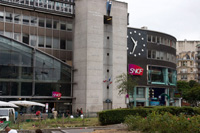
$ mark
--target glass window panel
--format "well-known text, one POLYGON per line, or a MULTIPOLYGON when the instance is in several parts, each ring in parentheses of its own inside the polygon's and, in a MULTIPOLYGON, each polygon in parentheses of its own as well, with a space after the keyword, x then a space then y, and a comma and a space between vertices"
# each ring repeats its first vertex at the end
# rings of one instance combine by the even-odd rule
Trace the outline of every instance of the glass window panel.
POLYGON ((44 36, 39 36, 38 47, 44 47, 44 36))
POLYGON ((163 83, 164 81, 164 75, 165 69, 160 67, 155 67, 149 66, 150 74, 149 72, 150 76, 149 76, 151 80, 151 82, 158 82, 163 83))
POLYGON ((156 59, 160 59, 160 52, 158 51, 156 51, 156 59))
POLYGON ((51 48, 52 46, 52 38, 50 37, 46 37, 46 48, 51 48))
POLYGON ((33 68, 31 67, 22 67, 22 71, 21 76, 22 79, 32 79, 33 77, 33 68))
POLYGON ((0 11, 0 21, 4 21, 4 12, 2 11, 0 11))
POLYGON ((66 40, 60 40, 60 49, 66 49, 66 40))
POLYGON ((148 50, 148 58, 151 58, 151 50, 148 50))
MULTIPOLYGON (((11 79, 18 79, 19 69, 17 66, 4 66, 0 65, 0 74, 1 72, 0 78, 11 79)), ((12 64, 8 64, 6 65, 10 65, 12 64)))
POLYGON ((21 96, 31 96, 32 94, 32 83, 21 83, 21 96))
POLYGON ((73 26, 71 25, 73 24, 68 23, 67 25, 67 29, 68 31, 72 31, 73 26))
POLYGON ((29 44, 29 35, 27 34, 23 34, 22 38, 22 42, 26 44, 29 44))
POLYGON ((13 38, 13 33, 11 32, 5 32, 5 36, 11 38, 13 38))
POLYGON ((53 28, 58 30, 59 28, 59 21, 54 21, 53 24, 53 28))
POLYGON ((157 43, 160 43, 160 37, 157 37, 157 43))
POLYGON ((72 41, 67 41, 67 50, 72 50, 72 41))
POLYGON ((9 96, 7 95, 12 96, 16 96, 21 94, 17 94, 19 93, 18 90, 18 83, 14 82, 0 82, 0 91, 1 91, 3 96, 9 96))
POLYGON ((164 52, 161 52, 160 50, 160 59, 163 60, 164 60, 164 52))
POLYGON ((24 14, 23 19, 23 24, 28 25, 29 25, 29 23, 30 19, 29 21, 30 17, 29 16, 25 16, 24 14))
POLYGON ((50 19, 46 19, 46 27, 48 28, 52 28, 52 20, 50 19))
POLYGON ((58 49, 59 49, 59 39, 55 38, 53 38, 53 48, 58 49))
POLYGON ((6 12, 6 22, 12 22, 13 18, 12 13, 6 12))
POLYGON ((151 35, 148 35, 148 42, 151 42, 151 35))
POLYGON ((39 25, 40 27, 44 27, 45 20, 43 18, 39 18, 39 25))
POLYGON ((171 61, 171 54, 167 53, 167 60, 170 61, 171 61))
POLYGON ((21 41, 21 34, 19 33, 14 33, 14 39, 18 41, 21 41))
POLYGON ((156 42, 156 37, 154 36, 152 36, 152 42, 156 43, 154 42, 156 42))
POLYGON ((21 15, 19 14, 14 14, 14 23, 19 23, 17 24, 21 23, 21 15))
POLYGON ((152 57, 151 55, 152 59, 156 59, 156 51, 152 51, 152 57))
POLYGON ((141 87, 138 87, 137 90, 137 98, 145 98, 145 88, 141 87))
POLYGON ((66 23, 62 22, 60 24, 60 29, 62 30, 66 30, 66 23))
POLYGON ((33 26, 37 26, 37 17, 32 16, 31 19, 31 25, 33 26))
POLYGON ((37 43, 37 37, 34 35, 30 35, 30 45, 35 47, 37 43))

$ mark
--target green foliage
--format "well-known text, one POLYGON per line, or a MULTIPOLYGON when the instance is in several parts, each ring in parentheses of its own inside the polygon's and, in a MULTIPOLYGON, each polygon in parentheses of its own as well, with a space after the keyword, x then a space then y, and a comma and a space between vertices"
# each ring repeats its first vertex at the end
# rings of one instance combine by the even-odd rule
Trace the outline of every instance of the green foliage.
POLYGON ((126 117, 130 115, 135 116, 140 115, 138 116, 145 117, 149 114, 153 112, 157 112, 159 114, 165 114, 163 113, 167 112, 171 114, 179 116, 178 115, 182 114, 181 113, 189 115, 200 114, 200 110, 199 108, 187 107, 156 107, 148 108, 138 107, 140 108, 126 109, 119 109, 103 111, 98 113, 99 117, 99 121, 102 125, 111 124, 115 124, 124 122, 125 118, 126 117))
POLYGON ((190 80, 189 83, 189 85, 191 88, 199 85, 198 84, 195 80, 190 80))
POLYGON ((118 85, 117 84, 117 89, 119 89, 119 94, 128 94, 133 95, 134 90, 133 88, 137 85, 137 81, 139 80, 133 78, 133 76, 127 73, 124 73, 116 77, 116 81, 115 81, 118 85))
POLYGON ((189 90, 191 88, 188 82, 184 81, 177 81, 177 85, 178 91, 183 93, 185 91, 189 90))
POLYGON ((145 132, 149 132, 168 133, 177 133, 200 132, 199 123, 200 125, 200 116, 190 116, 183 114, 178 115, 180 116, 173 115, 167 112, 163 113, 165 114, 161 114, 154 112, 148 114, 148 116, 144 118, 145 117, 138 116, 140 115, 132 116, 130 115, 125 118, 125 123, 130 131, 131 130, 137 131, 136 130, 145 132))
POLYGON ((196 105, 199 100, 200 102, 200 86, 195 86, 197 87, 194 87, 189 90, 185 93, 184 98, 185 99, 190 103, 194 105, 196 105))

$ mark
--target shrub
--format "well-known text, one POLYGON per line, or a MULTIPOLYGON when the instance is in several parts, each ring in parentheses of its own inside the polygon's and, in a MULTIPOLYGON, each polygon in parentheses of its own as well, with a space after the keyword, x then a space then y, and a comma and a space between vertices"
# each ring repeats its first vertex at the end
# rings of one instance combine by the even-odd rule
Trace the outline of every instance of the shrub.
POLYGON ((154 107, 150 108, 142 107, 137 107, 139 108, 127 109, 119 109, 109 110, 103 111, 98 113, 99 118, 99 122, 103 125, 110 124, 115 124, 124 122, 126 116, 130 115, 134 116, 138 115, 142 117, 146 117, 149 114, 153 112, 157 112, 159 114, 165 114, 165 112, 167 112, 173 115, 177 115, 177 116, 181 114, 181 113, 187 115, 191 115, 191 116, 196 114, 200 114, 200 110, 199 108, 187 107, 154 107))
POLYGON ((144 118, 138 115, 136 116, 127 116, 125 120, 125 124, 126 124, 129 130, 148 132, 152 132, 171 133, 169 132, 178 133, 197 132, 200 132, 199 123, 200 125, 200 116, 189 116, 182 114, 178 115, 180 116, 173 115, 169 113, 160 114, 155 112, 150 113, 152 114, 148 114, 148 116, 144 118))

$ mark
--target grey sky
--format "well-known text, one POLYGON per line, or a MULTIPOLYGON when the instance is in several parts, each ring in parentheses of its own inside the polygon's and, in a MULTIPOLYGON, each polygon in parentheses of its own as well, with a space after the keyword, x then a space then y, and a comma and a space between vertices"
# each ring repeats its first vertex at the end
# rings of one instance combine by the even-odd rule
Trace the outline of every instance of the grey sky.
POLYGON ((153 30, 162 32, 167 33, 174 36, 179 40, 185 40, 183 39, 192 40, 200 40, 200 0, 120 0, 118 1, 123 1, 128 3, 128 11, 130 14, 130 27, 140 28, 143 26, 147 26, 149 30, 153 30))

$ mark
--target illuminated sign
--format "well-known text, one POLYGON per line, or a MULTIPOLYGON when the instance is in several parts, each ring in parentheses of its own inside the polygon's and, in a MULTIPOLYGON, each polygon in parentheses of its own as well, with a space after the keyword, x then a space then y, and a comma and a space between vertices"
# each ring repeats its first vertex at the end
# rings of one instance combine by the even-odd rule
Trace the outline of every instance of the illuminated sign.
POLYGON ((133 64, 129 64, 129 68, 128 71, 129 69, 129 74, 134 75, 143 75, 143 73, 144 69, 139 66, 133 64))
POLYGON ((54 92, 52 92, 52 97, 56 98, 60 98, 61 97, 61 93, 57 92, 52 91, 54 92))

